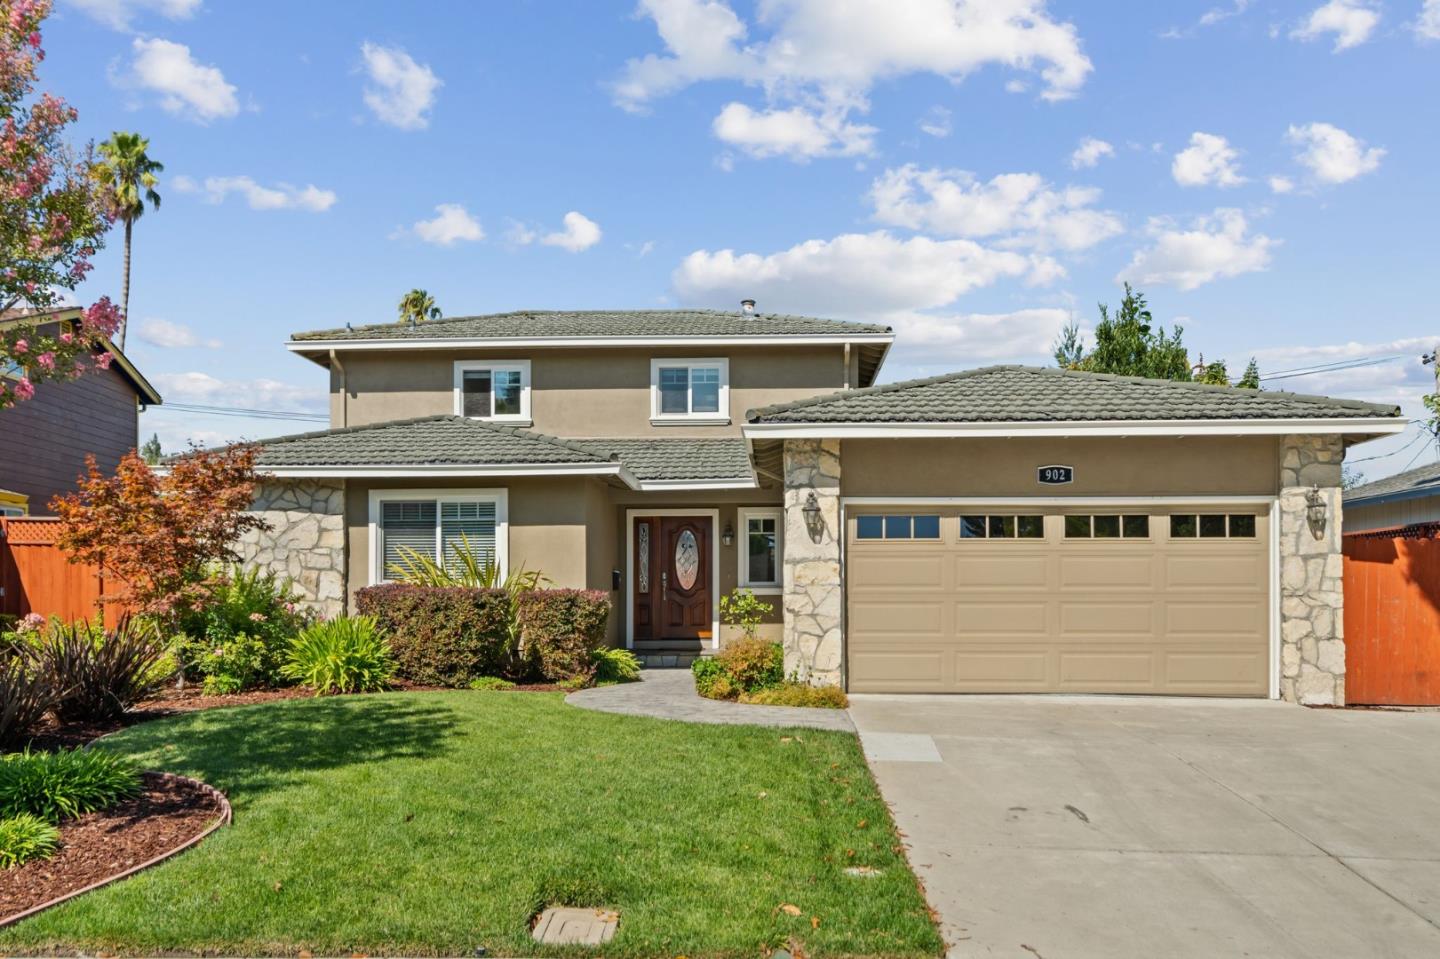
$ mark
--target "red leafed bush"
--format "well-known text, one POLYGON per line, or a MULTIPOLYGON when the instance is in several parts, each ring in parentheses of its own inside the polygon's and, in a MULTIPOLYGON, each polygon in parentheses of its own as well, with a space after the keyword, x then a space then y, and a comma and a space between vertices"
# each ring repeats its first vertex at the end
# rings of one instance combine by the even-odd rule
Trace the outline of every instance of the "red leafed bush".
POLYGON ((516 667, 516 651, 511 647, 509 599, 505 590, 388 584, 363 588, 356 592, 356 606, 360 614, 374 616, 388 637, 395 664, 395 676, 412 682, 460 688, 481 676, 512 675, 516 667))
POLYGON ((545 679, 553 682, 588 683, 593 679, 596 667, 593 651, 604 644, 611 603, 607 593, 593 590, 553 589, 525 592, 518 597, 516 614, 525 645, 527 658, 545 679))

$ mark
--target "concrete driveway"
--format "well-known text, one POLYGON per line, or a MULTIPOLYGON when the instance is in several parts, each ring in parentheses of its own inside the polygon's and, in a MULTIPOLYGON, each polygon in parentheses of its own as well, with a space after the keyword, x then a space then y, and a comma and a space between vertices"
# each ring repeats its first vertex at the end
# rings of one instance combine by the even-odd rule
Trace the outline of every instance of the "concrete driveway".
POLYGON ((1272 702, 1091 697, 1040 698, 855 695, 850 710, 883 793, 890 804, 954 956, 1014 956, 1020 959, 1088 957, 1404 957, 1440 955, 1440 712, 1311 710, 1272 702))

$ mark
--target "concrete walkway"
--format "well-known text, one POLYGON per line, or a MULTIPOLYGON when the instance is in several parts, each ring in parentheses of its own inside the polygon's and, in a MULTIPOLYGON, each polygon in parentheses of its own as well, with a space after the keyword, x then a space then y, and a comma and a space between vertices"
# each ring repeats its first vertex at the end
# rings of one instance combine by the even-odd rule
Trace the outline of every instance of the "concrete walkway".
POLYGON ((853 732, 854 726, 844 710, 751 705, 705 699, 696 694, 691 672, 687 669, 644 669, 639 682, 583 690, 566 696, 566 702, 577 707, 605 712, 709 724, 802 727, 853 732))
POLYGON ((1440 957, 1440 713, 1306 709, 1276 702, 1100 697, 858 696, 849 710, 883 794, 892 809, 954 957, 1006 956, 1051 959, 1147 957, 1440 957))

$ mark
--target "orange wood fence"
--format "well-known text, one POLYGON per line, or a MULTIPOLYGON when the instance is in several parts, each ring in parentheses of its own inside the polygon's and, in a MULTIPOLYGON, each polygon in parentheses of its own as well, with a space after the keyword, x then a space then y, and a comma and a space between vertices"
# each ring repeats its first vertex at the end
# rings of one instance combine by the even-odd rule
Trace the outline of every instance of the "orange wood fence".
POLYGON ((1344 627, 1346 650, 1346 701, 1351 704, 1440 705, 1440 537, 1440 523, 1344 536, 1344 627))
MULTIPOLYGON (((33 612, 69 621, 90 618, 101 608, 98 601, 105 588, 104 576, 97 567, 70 563, 67 556, 55 543, 59 530, 58 518, 0 518, 0 613, 22 616, 33 612)), ((104 606, 105 626, 114 626, 122 611, 114 603, 104 606)))

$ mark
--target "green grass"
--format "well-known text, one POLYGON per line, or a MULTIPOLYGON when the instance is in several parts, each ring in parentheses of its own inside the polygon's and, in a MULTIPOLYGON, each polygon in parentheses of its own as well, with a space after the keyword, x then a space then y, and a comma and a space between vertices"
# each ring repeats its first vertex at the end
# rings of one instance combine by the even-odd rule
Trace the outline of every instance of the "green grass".
POLYGON ((620 932, 599 954, 607 956, 750 956, 795 937, 810 956, 936 956, 942 945, 854 737, 838 733, 682 724, 582 711, 564 704, 559 695, 452 692, 295 700, 186 715, 133 727, 101 743, 143 764, 201 778, 227 792, 235 809, 235 823, 168 863, 0 932, 0 953, 78 950, 92 953, 351 954, 471 955, 482 945, 492 955, 595 955, 595 949, 539 949, 528 937, 528 920, 547 903, 611 906, 621 911, 620 932), (877 867, 879 878, 851 878, 842 871, 851 864, 877 867))

